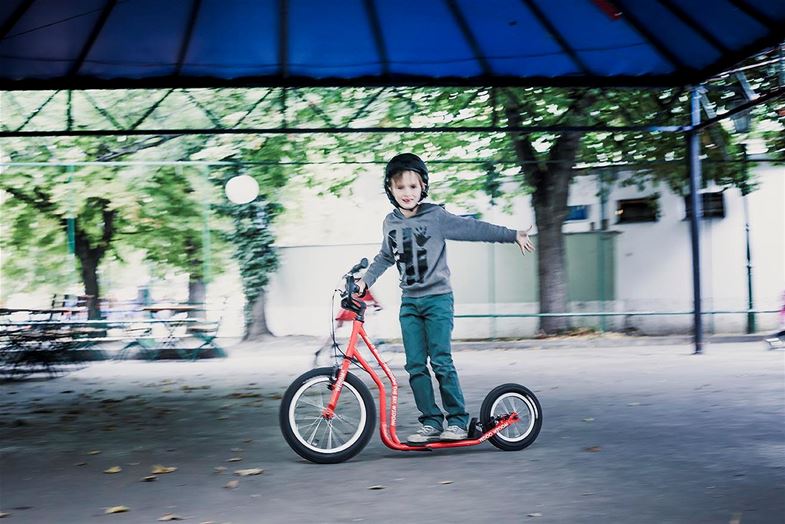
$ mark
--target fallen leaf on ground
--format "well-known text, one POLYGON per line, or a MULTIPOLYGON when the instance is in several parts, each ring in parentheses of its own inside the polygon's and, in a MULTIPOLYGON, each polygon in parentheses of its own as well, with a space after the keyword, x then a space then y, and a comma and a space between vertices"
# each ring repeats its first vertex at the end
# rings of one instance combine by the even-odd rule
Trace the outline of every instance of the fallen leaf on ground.
POLYGON ((264 470, 260 468, 251 468, 249 469, 243 469, 237 470, 234 472, 236 475, 243 476, 247 476, 258 475, 262 474, 264 470))
POLYGON ((380 490, 385 489, 385 486, 381 485, 374 485, 367 488, 370 490, 380 490))
POLYGON ((142 479, 143 482, 152 482, 157 480, 159 478, 155 475, 152 475, 144 477, 142 479))
POLYGON ((183 385, 185 386, 181 386, 181 389, 186 392, 194 391, 199 390, 205 390, 210 389, 210 385, 197 386, 193 386, 183 385))
POLYGON ((227 469, 226 467, 222 466, 217 466, 219 467, 214 467, 214 471, 219 474, 224 473, 227 469))
POLYGON ((151 473, 154 474, 165 474, 173 472, 177 470, 177 467, 170 467, 159 465, 154 465, 152 468, 151 473))
POLYGON ((441 481, 440 484, 444 485, 451 484, 455 481, 449 480, 443 480, 445 481, 441 481))
POLYGON ((168 521, 181 520, 185 520, 181 516, 170 513, 167 513, 158 519, 158 521, 168 521))
POLYGON ((238 487, 239 485, 239 481, 237 480, 232 480, 228 482, 224 487, 228 489, 234 489, 238 487))
POLYGON ((230 451, 234 453, 239 453, 244 451, 243 448, 232 448, 230 451))
POLYGON ((631 402, 626 405, 630 406, 639 406, 642 404, 639 402, 631 402))
POLYGON ((229 396, 227 397, 240 399, 245 398, 257 398, 261 397, 261 393, 259 393, 237 392, 227 395, 229 396))
POLYGON ((85 462, 77 462, 79 463, 75 463, 74 466, 84 466, 88 464, 85 462))
POLYGON ((601 447, 597 446, 591 446, 593 447, 588 447, 584 449, 585 451, 590 452, 597 452, 601 451, 601 447))
POLYGON ((228 459, 227 458, 227 462, 237 462, 242 461, 242 458, 240 457, 232 457, 228 459))
POLYGON ((109 474, 113 474, 118 473, 122 471, 122 468, 119 466, 114 466, 104 470, 104 473, 109 474))
POLYGON ((588 417, 583 419, 584 422, 591 422, 595 420, 595 419, 591 417, 588 417))
POLYGON ((101 451, 99 450, 93 450, 86 453, 89 455, 97 455, 101 453, 101 451))
POLYGON ((112 506, 114 507, 110 507, 105 510, 105 514, 111 514, 128 512, 130 508, 129 508, 125 506, 112 506))
POLYGON ((4 518, 9 516, 12 514, 4 512, 0 512, 0 518, 4 518))
POLYGON ((531 513, 526 516, 530 517, 540 517, 543 515, 540 513, 531 513))

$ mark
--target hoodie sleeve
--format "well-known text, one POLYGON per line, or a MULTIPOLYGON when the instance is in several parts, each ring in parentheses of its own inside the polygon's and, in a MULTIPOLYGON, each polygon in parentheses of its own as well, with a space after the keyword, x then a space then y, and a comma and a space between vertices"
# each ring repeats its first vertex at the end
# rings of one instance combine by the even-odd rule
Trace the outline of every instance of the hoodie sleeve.
POLYGON ((512 243, 516 241, 517 231, 505 227, 492 224, 471 218, 456 216, 443 209, 440 214, 441 229, 445 239, 464 241, 477 241, 507 243, 512 243))
POLYGON ((381 247, 379 252, 375 257, 362 277, 369 289, 375 282, 389 267, 395 263, 395 259, 388 241, 387 242, 386 220, 383 226, 383 238, 381 247))

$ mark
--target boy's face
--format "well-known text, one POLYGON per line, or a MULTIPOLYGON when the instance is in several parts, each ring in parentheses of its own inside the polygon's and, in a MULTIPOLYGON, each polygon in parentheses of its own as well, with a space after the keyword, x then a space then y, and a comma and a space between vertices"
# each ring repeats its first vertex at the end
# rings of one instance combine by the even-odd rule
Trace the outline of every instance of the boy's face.
POLYGON ((421 177, 416 171, 403 171, 400 175, 392 176, 390 183, 391 191, 393 196, 400 207, 407 210, 412 210, 418 206, 421 199, 423 184, 421 177))

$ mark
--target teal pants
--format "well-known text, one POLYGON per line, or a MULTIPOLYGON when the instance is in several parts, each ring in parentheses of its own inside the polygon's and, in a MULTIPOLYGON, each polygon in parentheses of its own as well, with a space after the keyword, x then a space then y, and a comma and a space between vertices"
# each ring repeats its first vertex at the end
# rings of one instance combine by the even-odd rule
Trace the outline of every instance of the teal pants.
POLYGON ((421 413, 419 420, 422 424, 432 426, 438 429, 443 427, 444 415, 435 402, 431 376, 428 366, 428 361, 438 382, 442 403, 447 415, 447 424, 466 428, 469 419, 451 352, 451 336, 453 325, 453 293, 420 297, 403 297, 399 316, 406 357, 405 369, 409 374, 411 387, 417 408, 421 413))

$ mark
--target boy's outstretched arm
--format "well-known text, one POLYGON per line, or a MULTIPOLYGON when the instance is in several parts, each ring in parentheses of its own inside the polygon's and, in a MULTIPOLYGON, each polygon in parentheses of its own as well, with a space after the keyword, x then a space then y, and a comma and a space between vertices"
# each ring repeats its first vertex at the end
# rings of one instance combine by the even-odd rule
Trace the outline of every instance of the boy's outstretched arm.
POLYGON ((391 266, 395 263, 394 255, 390 246, 384 234, 380 250, 365 272, 364 276, 356 281, 359 288, 359 293, 362 294, 365 289, 373 285, 379 276, 391 266))
POLYGON ((516 235, 516 239, 515 241, 521 250, 523 256, 525 256, 527 252, 534 252, 535 250, 534 245, 529 237, 529 233, 533 227, 533 225, 525 230, 518 230, 516 235))

